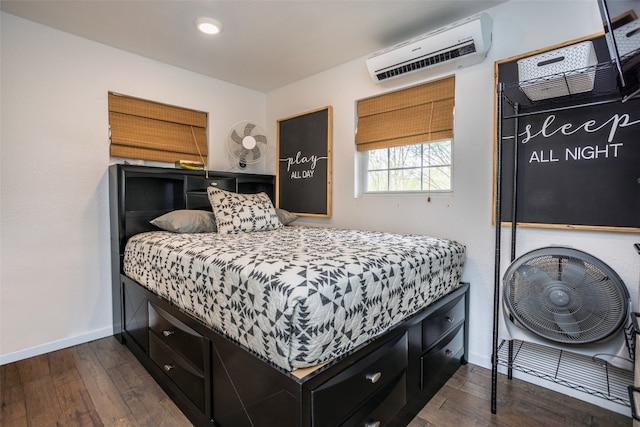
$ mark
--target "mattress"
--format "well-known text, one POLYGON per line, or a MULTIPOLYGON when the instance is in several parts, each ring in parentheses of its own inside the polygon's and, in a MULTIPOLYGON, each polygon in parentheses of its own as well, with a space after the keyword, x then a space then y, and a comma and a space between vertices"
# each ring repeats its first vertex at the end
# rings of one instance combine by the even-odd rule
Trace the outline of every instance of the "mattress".
POLYGON ((333 359, 369 341, 458 287, 465 259, 465 246, 454 241, 424 236, 297 226, 289 226, 271 231, 226 235, 216 233, 180 234, 163 231, 141 233, 130 238, 125 248, 123 270, 128 277, 191 314, 221 333, 285 370, 308 367, 333 359))

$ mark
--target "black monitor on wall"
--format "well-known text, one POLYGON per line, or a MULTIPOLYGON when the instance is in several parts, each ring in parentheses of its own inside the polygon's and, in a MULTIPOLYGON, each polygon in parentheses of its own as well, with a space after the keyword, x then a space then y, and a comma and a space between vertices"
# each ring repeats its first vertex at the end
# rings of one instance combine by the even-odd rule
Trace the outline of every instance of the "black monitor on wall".
POLYGON ((612 62, 617 69, 618 77, 618 85, 623 102, 629 99, 640 95, 640 0, 598 0, 601 15, 606 38, 612 62))

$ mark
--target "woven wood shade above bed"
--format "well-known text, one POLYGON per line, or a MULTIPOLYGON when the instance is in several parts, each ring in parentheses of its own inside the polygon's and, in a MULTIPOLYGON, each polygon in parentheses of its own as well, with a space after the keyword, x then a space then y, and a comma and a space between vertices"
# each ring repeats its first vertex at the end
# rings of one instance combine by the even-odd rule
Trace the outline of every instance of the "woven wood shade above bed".
POLYGON ((455 80, 453 76, 444 79, 358 101, 357 106, 358 122, 356 136, 357 151, 362 151, 414 144, 453 138, 453 125, 455 80))
POLYGON ((110 152, 111 156, 167 162, 174 162, 180 160, 188 160, 206 163, 207 151, 207 113, 136 98, 109 92, 108 103, 111 138, 110 152))

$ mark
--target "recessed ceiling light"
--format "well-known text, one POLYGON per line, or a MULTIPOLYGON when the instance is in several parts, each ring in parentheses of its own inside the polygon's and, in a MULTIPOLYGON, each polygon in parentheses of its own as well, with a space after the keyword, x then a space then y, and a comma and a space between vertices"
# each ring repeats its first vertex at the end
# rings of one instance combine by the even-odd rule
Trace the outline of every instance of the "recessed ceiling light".
POLYGON ((211 18, 202 17, 195 20, 195 26, 202 32, 206 34, 217 34, 221 32, 222 26, 219 22, 211 18))

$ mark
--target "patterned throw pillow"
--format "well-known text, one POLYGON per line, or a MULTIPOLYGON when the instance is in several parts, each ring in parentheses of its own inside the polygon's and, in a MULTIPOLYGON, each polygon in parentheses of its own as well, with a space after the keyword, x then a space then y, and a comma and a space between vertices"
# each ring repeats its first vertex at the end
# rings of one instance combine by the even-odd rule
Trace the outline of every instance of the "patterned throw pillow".
POLYGON ((264 231, 281 228, 282 224, 277 215, 274 207, 270 199, 265 193, 251 194, 241 194, 230 192, 217 188, 209 187, 207 190, 212 209, 215 216, 219 234, 235 234, 243 232, 264 231))

